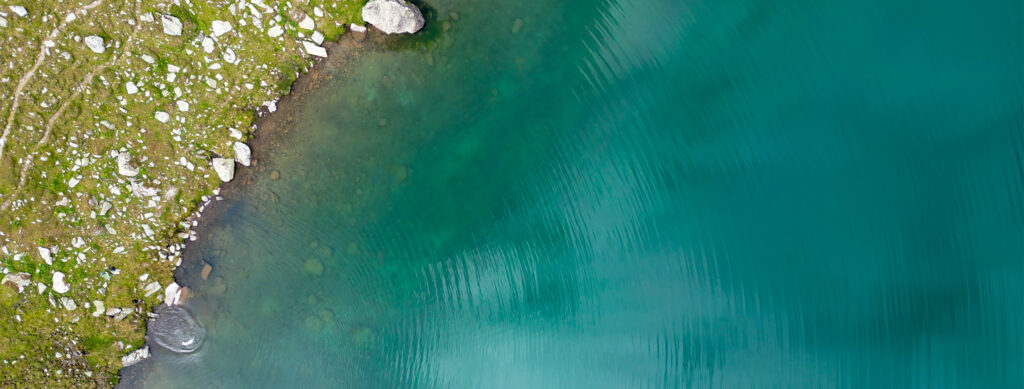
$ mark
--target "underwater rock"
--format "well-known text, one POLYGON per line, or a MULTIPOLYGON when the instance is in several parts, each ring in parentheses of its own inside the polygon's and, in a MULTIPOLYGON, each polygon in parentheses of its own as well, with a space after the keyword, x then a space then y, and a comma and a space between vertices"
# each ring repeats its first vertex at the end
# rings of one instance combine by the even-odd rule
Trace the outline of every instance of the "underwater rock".
POLYGON ((147 338, 163 348, 178 353, 189 353, 197 350, 201 345, 205 337, 205 327, 188 311, 180 306, 173 306, 161 305, 155 311, 156 317, 149 322, 147 338))
POLYGON ((303 268, 306 272, 315 276, 319 276, 323 275, 324 267, 321 261, 315 258, 307 258, 303 264, 303 268))

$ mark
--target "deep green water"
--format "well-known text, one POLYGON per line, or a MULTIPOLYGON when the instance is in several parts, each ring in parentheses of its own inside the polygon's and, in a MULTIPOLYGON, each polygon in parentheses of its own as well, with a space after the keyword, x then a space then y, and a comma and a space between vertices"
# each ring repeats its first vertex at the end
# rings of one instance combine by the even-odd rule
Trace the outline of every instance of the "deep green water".
POLYGON ((233 193, 218 216, 206 218, 202 244, 192 248, 180 278, 198 294, 187 305, 207 327, 208 338, 198 353, 182 356, 156 350, 154 359, 126 372, 125 386, 161 388, 1013 388, 1024 387, 1024 9, 1020 1, 949 1, 431 0, 430 31, 361 56, 346 73, 318 88, 296 114, 300 117, 285 141, 256 151, 264 167, 247 190, 233 193), (199 279, 199 260, 213 264, 210 280, 199 279))

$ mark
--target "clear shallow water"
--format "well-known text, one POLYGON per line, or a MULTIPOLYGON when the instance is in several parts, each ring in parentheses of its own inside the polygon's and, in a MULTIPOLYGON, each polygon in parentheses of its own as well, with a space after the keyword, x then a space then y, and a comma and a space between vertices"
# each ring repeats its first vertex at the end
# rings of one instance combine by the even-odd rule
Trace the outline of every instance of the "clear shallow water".
POLYGON ((347 72, 312 93, 285 142, 259 155, 272 164, 216 218, 205 218, 207 237, 188 255, 215 266, 208 281, 192 263, 180 278, 197 293, 188 306, 206 326, 207 340, 198 352, 184 357, 161 352, 132 372, 127 387, 545 388, 814 387, 829 388, 1012 388, 1024 385, 1024 37, 1021 2, 797 1, 433 1, 429 50, 406 39, 391 50, 362 55, 347 72))

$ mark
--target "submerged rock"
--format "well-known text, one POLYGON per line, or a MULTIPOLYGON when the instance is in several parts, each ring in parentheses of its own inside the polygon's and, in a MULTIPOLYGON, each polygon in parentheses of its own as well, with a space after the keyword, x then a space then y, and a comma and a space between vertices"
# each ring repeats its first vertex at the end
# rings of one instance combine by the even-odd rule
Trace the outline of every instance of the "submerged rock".
POLYGON ((403 0, 370 0, 362 9, 361 14, 363 20, 373 25, 383 32, 388 34, 405 33, 415 33, 424 27, 424 19, 421 13, 417 7, 403 0))
POLYGON ((319 276, 323 275, 324 267, 321 261, 315 258, 309 258, 304 261, 303 268, 306 272, 310 274, 315 276, 319 276))
POLYGON ((178 353, 189 353, 199 349, 205 337, 205 328, 190 312, 180 306, 171 306, 161 305, 155 311, 156 317, 149 322, 147 338, 163 348, 178 353))

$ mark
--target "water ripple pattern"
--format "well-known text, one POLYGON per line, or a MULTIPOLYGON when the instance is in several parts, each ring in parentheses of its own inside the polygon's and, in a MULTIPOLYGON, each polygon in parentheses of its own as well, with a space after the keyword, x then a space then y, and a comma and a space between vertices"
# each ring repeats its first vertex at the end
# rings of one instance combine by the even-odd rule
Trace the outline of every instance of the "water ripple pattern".
POLYGON ((886 1, 504 0, 431 0, 418 2, 427 12, 427 30, 364 54, 293 110, 290 136, 263 151, 253 187, 229 200, 192 251, 180 278, 195 291, 189 306, 207 327, 206 342, 193 356, 161 355, 126 371, 125 387, 169 388, 304 387, 361 388, 1024 388, 1024 10, 1021 2, 886 1), (214 270, 201 278, 203 262, 214 270))

